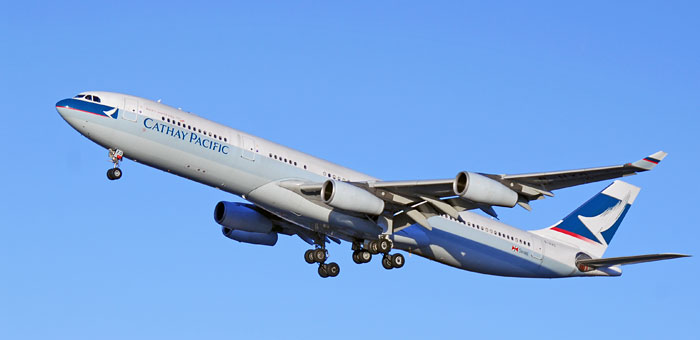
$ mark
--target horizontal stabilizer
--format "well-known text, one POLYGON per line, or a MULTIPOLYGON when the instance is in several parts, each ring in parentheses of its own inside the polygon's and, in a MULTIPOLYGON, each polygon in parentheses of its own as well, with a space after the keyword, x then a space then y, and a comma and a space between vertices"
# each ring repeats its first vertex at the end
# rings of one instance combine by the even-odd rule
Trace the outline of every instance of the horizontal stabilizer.
POLYGON ((578 260, 576 265, 582 265, 594 268, 615 266, 616 265, 623 265, 641 263, 685 257, 689 257, 691 255, 677 254, 668 253, 670 254, 654 254, 631 256, 609 258, 593 259, 578 260))

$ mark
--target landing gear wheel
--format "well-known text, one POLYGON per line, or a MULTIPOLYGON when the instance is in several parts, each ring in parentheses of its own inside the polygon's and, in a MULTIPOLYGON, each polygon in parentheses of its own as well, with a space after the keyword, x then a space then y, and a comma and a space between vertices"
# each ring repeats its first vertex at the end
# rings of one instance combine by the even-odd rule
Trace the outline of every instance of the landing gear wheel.
POLYGON ((378 242, 378 252, 381 253, 388 253, 391 249, 391 243, 389 240, 385 239, 380 239, 378 242))
POLYGON ((377 240, 373 240, 369 242, 367 249, 371 254, 378 254, 379 252, 379 245, 377 240))
POLYGON ((325 249, 319 248, 314 250, 313 249, 313 253, 314 261, 319 263, 323 263, 327 258, 327 257, 325 249))
POLYGON ((309 264, 311 264, 315 262, 314 254, 314 250, 310 249, 304 253, 304 257, 305 261, 309 264))
POLYGON ((359 263, 366 263, 370 262, 372 258, 372 254, 369 251, 365 250, 361 250, 358 254, 358 258, 359 258, 361 262, 359 263))
POLYGON ((393 268, 392 262, 391 260, 391 256, 387 255, 384 255, 382 259, 382 265, 385 269, 389 270, 393 268))
POLYGON ((404 256, 401 254, 395 254, 390 256, 391 258, 391 264, 393 268, 402 268, 405 262, 404 256))
POLYGON ((335 277, 339 274, 340 270, 338 263, 332 262, 326 265, 325 264, 327 275, 331 277, 335 277))
POLYGON ((121 178, 122 174, 121 170, 118 168, 112 168, 107 171, 107 175, 108 179, 112 180, 116 180, 120 178, 121 178))
POLYGON ((361 258, 360 257, 359 253, 362 252, 359 250, 354 250, 352 256, 353 261, 357 264, 361 264, 363 263, 361 258))
POLYGON ((327 268, 325 264, 320 264, 318 269, 318 273, 321 278, 327 278, 329 275, 327 268))

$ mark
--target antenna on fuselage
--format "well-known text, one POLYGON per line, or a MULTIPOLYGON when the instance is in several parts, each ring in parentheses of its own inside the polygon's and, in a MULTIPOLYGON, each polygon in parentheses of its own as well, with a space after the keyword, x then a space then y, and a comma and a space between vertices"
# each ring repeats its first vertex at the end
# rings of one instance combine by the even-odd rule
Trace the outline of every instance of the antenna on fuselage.
POLYGON ((157 102, 157 103, 161 103, 162 99, 158 99, 157 102))

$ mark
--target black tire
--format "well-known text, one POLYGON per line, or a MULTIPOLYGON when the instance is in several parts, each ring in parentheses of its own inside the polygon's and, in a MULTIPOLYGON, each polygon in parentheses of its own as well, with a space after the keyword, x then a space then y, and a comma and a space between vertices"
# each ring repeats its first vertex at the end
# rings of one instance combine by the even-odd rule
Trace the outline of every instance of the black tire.
POLYGON ((393 268, 391 258, 391 256, 387 255, 385 255, 382 259, 382 265, 385 269, 389 270, 393 268))
POLYGON ((338 264, 334 262, 333 262, 326 265, 326 269, 328 276, 332 277, 336 277, 339 273, 340 272, 340 268, 338 264))
POLYGON ((391 245, 390 241, 385 239, 382 239, 378 241, 378 252, 381 253, 388 253, 391 249, 391 245))
POLYGON ((365 250, 361 250, 358 255, 358 256, 361 261, 360 263, 366 263, 370 262, 372 258, 372 254, 369 251, 365 250))
POLYGON ((122 176, 122 171, 118 168, 113 168, 112 171, 112 175, 116 181, 116 179, 120 179, 122 176))
POLYGON ((109 180, 113 180, 116 178, 114 178, 112 173, 113 169, 108 169, 107 172, 107 177, 109 180))
POLYGON ((327 258, 325 249, 318 248, 313 251, 314 261, 319 263, 323 263, 326 259, 327 258))
POLYGON ((356 250, 354 251, 353 252, 352 257, 353 261, 357 264, 359 264, 363 263, 361 258, 360 257, 360 251, 356 250))
POLYGON ((326 278, 329 276, 328 273, 327 269, 325 264, 320 264, 318 269, 318 273, 321 278, 326 278))
POLYGON ((398 254, 391 255, 391 261, 392 267, 397 268, 401 268, 405 264, 405 260, 404 255, 396 253, 398 254))
POLYGON ((304 253, 304 257, 305 261, 309 264, 311 264, 315 262, 313 250, 311 248, 304 253))
POLYGON ((369 242, 367 249, 370 253, 371 254, 377 254, 379 253, 378 246, 379 248, 378 241, 374 240, 369 242))

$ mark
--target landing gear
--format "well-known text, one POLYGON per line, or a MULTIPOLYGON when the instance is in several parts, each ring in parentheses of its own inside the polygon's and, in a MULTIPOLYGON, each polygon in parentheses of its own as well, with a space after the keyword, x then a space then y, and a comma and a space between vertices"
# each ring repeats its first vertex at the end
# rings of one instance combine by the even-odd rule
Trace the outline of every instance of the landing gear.
POLYGON ((333 262, 326 264, 325 261, 327 260, 328 256, 326 249, 322 247, 323 248, 310 249, 305 252, 303 257, 308 264, 319 263, 318 272, 319 276, 323 278, 334 277, 338 275, 340 271, 340 267, 337 263, 333 262))
POLYGON ((365 249, 354 250, 352 255, 353 261, 357 264, 361 264, 370 262, 372 258, 372 254, 367 250, 365 249))
POLYGON ((404 266, 405 260, 404 256, 400 254, 396 254, 390 255, 385 253, 382 259, 382 265, 385 269, 389 270, 395 268, 400 268, 404 266))
POLYGON ((368 243, 368 249, 371 254, 387 253, 392 249, 392 245, 390 240, 382 238, 383 239, 373 240, 368 243))
POLYGON ((107 170, 107 175, 108 179, 112 180, 116 180, 122 177, 122 172, 119 168, 119 163, 123 157, 123 151, 118 149, 114 150, 109 148, 109 155, 110 161, 114 164, 112 169, 107 170))
POLYGON ((112 168, 107 171, 107 175, 108 179, 113 180, 115 180, 121 178, 122 174, 122 171, 118 168, 112 168))

